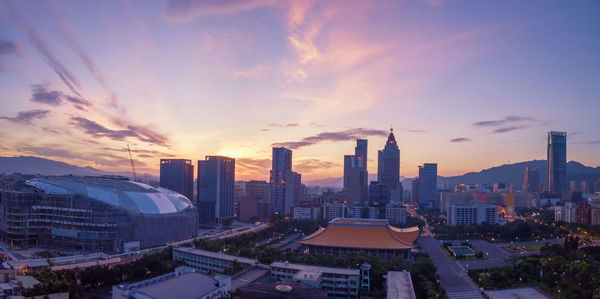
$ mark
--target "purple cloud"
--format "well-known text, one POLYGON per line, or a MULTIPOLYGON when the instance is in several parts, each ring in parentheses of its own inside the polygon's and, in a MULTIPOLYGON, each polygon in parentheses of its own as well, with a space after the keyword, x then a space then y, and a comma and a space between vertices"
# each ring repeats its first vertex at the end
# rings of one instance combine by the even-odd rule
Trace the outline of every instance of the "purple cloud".
POLYGON ((355 128, 336 132, 325 132, 312 136, 306 137, 299 141, 293 141, 287 142, 275 143, 271 146, 278 147, 285 147, 291 149, 297 149, 303 147, 308 146, 325 141, 341 141, 352 140, 362 138, 368 136, 387 136, 388 132, 383 130, 368 129, 360 128, 355 128))
POLYGON ((17 114, 17 116, 13 117, 1 116, 0 119, 4 119, 9 121, 26 125, 32 125, 32 121, 36 119, 41 119, 45 118, 50 114, 50 110, 46 110, 36 109, 37 110, 22 111, 17 114))
POLYGON ((455 138, 450 140, 451 143, 466 142, 472 141, 472 140, 468 138, 461 137, 459 138, 455 138))
POLYGON ((71 125, 89 135, 96 138, 102 137, 106 137, 110 139, 120 141, 130 137, 135 138, 141 141, 162 146, 167 146, 168 138, 165 136, 145 127, 129 125, 124 129, 112 130, 94 121, 81 117, 73 117, 71 120, 71 125))

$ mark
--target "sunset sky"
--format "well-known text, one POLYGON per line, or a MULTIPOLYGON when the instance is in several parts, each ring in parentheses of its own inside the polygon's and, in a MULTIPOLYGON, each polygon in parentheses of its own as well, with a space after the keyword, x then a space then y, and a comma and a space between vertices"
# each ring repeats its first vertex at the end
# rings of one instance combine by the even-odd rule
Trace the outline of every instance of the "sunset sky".
POLYGON ((377 150, 382 149, 392 124, 401 152, 401 176, 416 176, 418 164, 437 161, 440 175, 454 175, 507 163, 546 158, 546 134, 550 130, 568 131, 568 158, 594 167, 600 162, 600 1, 278 1, 274 0, 218 1, 0 1, 0 156, 32 155, 110 171, 128 171, 130 166, 125 146, 131 145, 138 171, 158 175, 159 158, 177 157, 198 160, 209 154, 236 157, 236 179, 268 179, 272 145, 287 146, 293 150, 294 168, 307 180, 342 176, 343 154, 353 154, 356 137, 369 139, 369 173, 376 173, 377 150))

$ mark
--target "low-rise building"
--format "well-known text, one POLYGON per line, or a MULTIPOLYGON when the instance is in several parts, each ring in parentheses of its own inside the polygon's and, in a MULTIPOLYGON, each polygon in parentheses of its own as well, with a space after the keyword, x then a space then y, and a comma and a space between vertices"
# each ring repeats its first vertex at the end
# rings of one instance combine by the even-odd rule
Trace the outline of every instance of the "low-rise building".
POLYGON ((385 219, 389 221, 391 223, 395 223, 402 224, 406 223, 407 217, 407 211, 405 206, 388 204, 386 207, 385 215, 386 215, 385 219))
POLYGON ((321 208, 317 206, 315 207, 306 207, 296 206, 292 208, 292 218, 295 219, 305 219, 316 220, 320 219, 321 213, 321 208))
POLYGON ((275 262, 270 265, 271 269, 271 276, 273 280, 293 281, 321 289, 327 292, 328 298, 357 298, 360 285, 360 276, 361 274, 359 269, 351 269, 341 268, 323 267, 289 263, 287 262, 275 262))
POLYGON ((555 213, 555 221, 563 221, 569 223, 574 223, 576 219, 576 207, 570 202, 566 202, 565 205, 561 206, 556 206, 554 207, 555 213))
POLYGON ((112 295, 112 299, 154 299, 167 298, 190 299, 202 299, 225 298, 228 296, 231 289, 231 277, 219 274, 212 276, 196 272, 195 269, 188 267, 178 267, 174 272, 138 282, 134 283, 127 283, 113 286, 112 295))
POLYGON ((203 273, 209 273, 211 272, 222 273, 229 268, 233 267, 233 263, 237 262, 244 266, 250 266, 252 267, 258 265, 258 260, 235 256, 187 247, 178 247, 173 249, 173 259, 174 263, 179 262, 185 265, 193 268, 203 273))
POLYGON ((470 204, 464 205, 451 205, 448 211, 448 225, 453 225, 480 224, 486 222, 490 224, 499 224, 498 213, 498 207, 494 205, 490 205, 478 202, 471 202, 470 204))
POLYGON ((322 205, 322 215, 323 219, 327 220, 331 220, 337 218, 342 218, 346 217, 346 213, 347 207, 345 204, 333 203, 326 203, 322 205))

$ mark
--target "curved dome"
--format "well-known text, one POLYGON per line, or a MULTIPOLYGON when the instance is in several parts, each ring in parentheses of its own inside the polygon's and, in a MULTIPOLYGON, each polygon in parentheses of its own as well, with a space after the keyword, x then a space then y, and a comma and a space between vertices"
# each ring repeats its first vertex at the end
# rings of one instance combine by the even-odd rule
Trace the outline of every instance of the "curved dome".
POLYGON ((72 195, 77 194, 89 197, 120 208, 144 214, 165 214, 178 212, 191 206, 192 204, 189 199, 178 193, 164 188, 157 188, 141 183, 129 181, 125 179, 120 179, 96 177, 76 177, 66 176, 64 177, 56 177, 40 178, 27 181, 27 184, 45 192, 46 194, 67 195, 72 195))

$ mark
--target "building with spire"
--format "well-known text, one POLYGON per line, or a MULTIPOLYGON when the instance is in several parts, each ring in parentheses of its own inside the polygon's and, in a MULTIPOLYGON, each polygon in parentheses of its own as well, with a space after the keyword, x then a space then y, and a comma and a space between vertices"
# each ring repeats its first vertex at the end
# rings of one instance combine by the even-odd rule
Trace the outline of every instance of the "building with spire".
POLYGON ((393 133, 393 128, 390 128, 390 133, 386 142, 384 149, 378 151, 378 180, 379 184, 385 185, 392 189, 397 188, 400 183, 400 152, 393 133))

